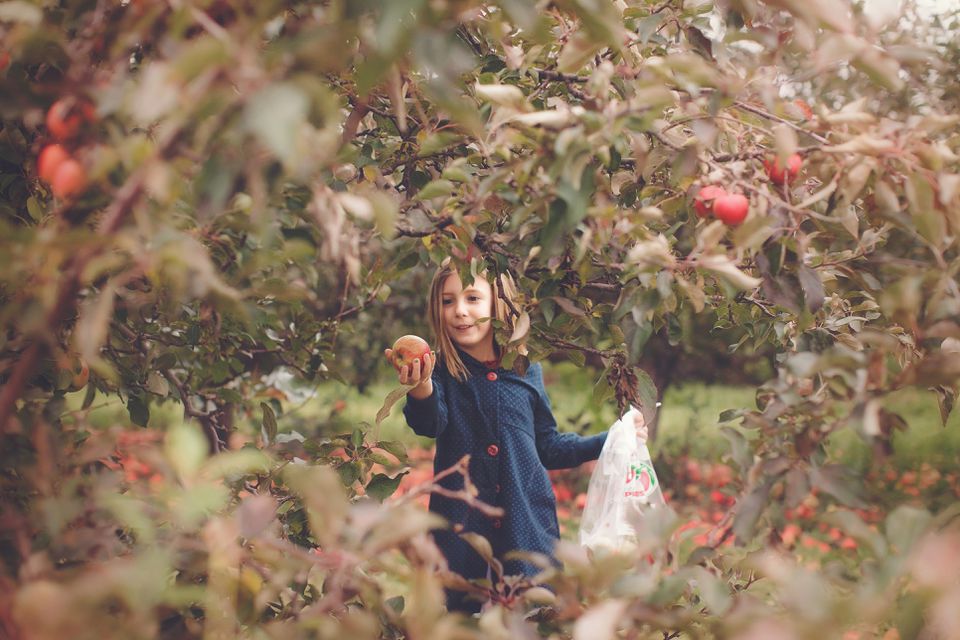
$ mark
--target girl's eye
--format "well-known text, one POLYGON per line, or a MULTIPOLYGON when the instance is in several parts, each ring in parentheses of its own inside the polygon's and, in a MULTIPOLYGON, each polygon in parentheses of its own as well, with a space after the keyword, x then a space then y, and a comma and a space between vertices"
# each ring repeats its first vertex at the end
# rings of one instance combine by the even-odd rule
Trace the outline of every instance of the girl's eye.
POLYGON ((474 302, 478 301, 480 297, 476 296, 469 296, 468 299, 469 301, 474 302))
POLYGON ((449 299, 446 299, 442 300, 441 304, 445 306, 451 304, 452 302, 453 301, 449 299))

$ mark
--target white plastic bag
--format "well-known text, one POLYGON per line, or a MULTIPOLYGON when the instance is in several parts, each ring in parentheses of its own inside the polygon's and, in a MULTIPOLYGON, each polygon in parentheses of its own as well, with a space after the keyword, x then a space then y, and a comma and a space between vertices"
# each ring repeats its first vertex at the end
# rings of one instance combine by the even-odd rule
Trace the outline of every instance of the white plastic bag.
POLYGON ((580 544, 591 551, 628 551, 638 540, 636 525, 646 510, 665 506, 664 498, 646 445, 638 443, 633 418, 639 410, 632 408, 611 427, 590 480, 579 532, 580 544))

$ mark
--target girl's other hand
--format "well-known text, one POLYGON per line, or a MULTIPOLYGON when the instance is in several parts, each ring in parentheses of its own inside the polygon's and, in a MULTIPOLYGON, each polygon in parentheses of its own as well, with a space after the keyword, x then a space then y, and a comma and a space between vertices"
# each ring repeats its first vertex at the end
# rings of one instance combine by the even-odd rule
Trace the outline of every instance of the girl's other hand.
POLYGON ((645 445, 648 438, 648 428, 645 422, 643 415, 640 411, 636 411, 634 415, 634 425, 638 444, 645 445))
MULTIPOLYGON (((424 354, 421 358, 414 359, 412 363, 399 368, 398 373, 399 382, 403 385, 417 387, 425 383, 430 381, 431 377, 436 361, 436 353, 432 351, 428 354, 424 354)), ((395 366, 394 358, 392 349, 387 348, 384 353, 390 364, 395 366)))

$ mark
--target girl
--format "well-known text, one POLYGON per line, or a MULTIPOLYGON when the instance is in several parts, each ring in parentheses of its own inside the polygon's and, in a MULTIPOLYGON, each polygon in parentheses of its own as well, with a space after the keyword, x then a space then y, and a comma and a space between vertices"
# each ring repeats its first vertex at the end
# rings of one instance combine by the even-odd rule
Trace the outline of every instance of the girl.
MULTIPOLYGON (((598 458, 607 433, 587 437, 559 432, 543 383, 541 366, 533 363, 523 375, 499 366, 500 347, 495 343, 491 317, 511 326, 509 310, 504 298, 514 299, 513 284, 504 276, 489 281, 481 276, 465 288, 457 272, 445 263, 433 277, 429 297, 429 320, 439 348, 439 359, 434 352, 400 369, 399 382, 411 386, 404 412, 407 422, 418 435, 436 438, 435 472, 454 466, 465 454, 470 454, 469 474, 482 502, 503 508, 503 517, 490 518, 461 501, 432 493, 429 509, 445 518, 450 528, 434 532, 435 541, 447 560, 450 569, 470 580, 487 576, 487 564, 457 533, 464 531, 475 532, 490 540, 495 556, 503 562, 505 575, 535 575, 540 569, 527 561, 503 558, 510 551, 536 552, 551 557, 559 535, 555 498, 547 470, 570 468, 598 458)), ((480 610, 481 603, 468 600, 463 592, 447 590, 447 609, 472 613, 480 610)), ((464 489, 463 477, 451 474, 438 483, 453 492, 464 489)), ((647 433, 642 417, 636 421, 637 436, 645 441, 647 433)), ((393 364, 392 350, 386 349, 386 358, 393 364)))

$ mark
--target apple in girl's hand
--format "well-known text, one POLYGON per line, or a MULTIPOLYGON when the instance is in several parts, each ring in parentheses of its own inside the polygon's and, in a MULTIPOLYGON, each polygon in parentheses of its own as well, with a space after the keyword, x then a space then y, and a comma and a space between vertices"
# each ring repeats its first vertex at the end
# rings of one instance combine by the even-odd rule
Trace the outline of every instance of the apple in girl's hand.
POLYGON ((430 353, 431 349, 428 343, 421 337, 414 335, 404 335, 397 339, 392 347, 394 367, 399 371, 405 366, 411 364, 418 358, 423 366, 422 356, 430 353))
POLYGON ((712 214, 715 199, 727 193, 722 187, 714 185, 708 185, 701 188, 694 199, 694 208, 698 217, 705 218, 712 214))
POLYGON ((745 219, 749 210, 749 200, 744 196, 740 194, 725 194, 715 199, 713 205, 713 211, 715 216, 727 225, 738 225, 745 219))

